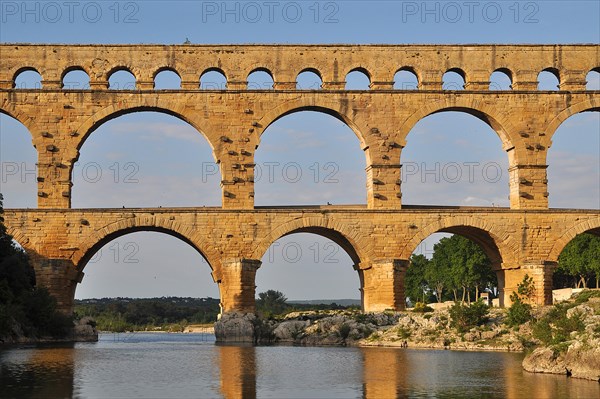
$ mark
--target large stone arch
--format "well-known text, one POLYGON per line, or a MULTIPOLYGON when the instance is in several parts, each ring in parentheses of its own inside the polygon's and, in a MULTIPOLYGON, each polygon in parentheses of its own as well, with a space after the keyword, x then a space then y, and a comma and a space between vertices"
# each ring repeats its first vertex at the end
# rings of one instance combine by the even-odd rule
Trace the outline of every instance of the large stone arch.
POLYGON ((593 112, 600 112, 600 98, 590 98, 589 100, 583 101, 572 105, 565 109, 553 118, 550 122, 546 127, 544 131, 549 141, 549 148, 552 144, 552 139, 559 126, 569 118, 574 115, 579 113, 592 111, 593 112))
POLYGON ((80 133, 81 137, 74 151, 78 152, 89 137, 95 130, 105 123, 124 115, 139 112, 155 112, 169 115, 177 118, 189 124, 201 134, 206 140, 210 146, 213 153, 213 158, 217 161, 218 159, 216 151, 218 145, 212 137, 207 133, 196 119, 186 114, 183 106, 176 109, 172 108, 173 103, 167 100, 160 100, 157 95, 149 100, 142 100, 141 97, 134 97, 128 98, 126 103, 116 103, 104 108, 85 120, 82 124, 78 126, 76 131, 80 133))
POLYGON ((8 110, 5 103, 0 106, 0 113, 14 119, 26 127, 28 131, 31 136, 32 144, 35 148, 37 142, 42 138, 37 134, 39 130, 35 122, 35 118, 30 115, 20 111, 13 106, 11 106, 8 110))
POLYGON ((467 96, 462 97, 450 96, 446 96, 443 100, 428 103, 410 116, 400 127, 398 137, 402 146, 406 146, 406 139, 410 132, 419 121, 430 115, 442 112, 456 111, 466 113, 475 117, 487 124, 496 132, 502 143, 502 147, 504 151, 508 151, 515 147, 517 143, 521 141, 520 137, 516 136, 516 128, 513 127, 510 119, 503 118, 498 115, 493 104, 488 104, 471 98, 467 96))
POLYGON ((261 259, 271 245, 276 241, 282 237, 296 233, 313 233, 329 239, 333 241, 345 250, 354 262, 357 268, 363 268, 368 267, 368 260, 372 258, 373 248, 373 243, 366 237, 361 236, 357 230, 353 230, 345 227, 343 223, 331 219, 327 217, 312 217, 308 218, 295 219, 282 224, 270 230, 268 234, 256 244, 252 251, 251 259, 261 259))
POLYGON ((361 148, 365 151, 368 166, 371 159, 366 137, 361 128, 351 116, 352 109, 347 103, 341 102, 324 102, 317 99, 318 96, 308 94, 300 97, 292 101, 286 102, 271 110, 264 115, 259 121, 260 130, 258 135, 259 145, 260 143, 260 137, 269 126, 285 116, 295 113, 305 111, 311 111, 320 112, 334 117, 339 120, 347 126, 354 132, 360 143, 361 148))
POLYGON ((554 262, 558 262, 558 258, 566 245, 578 235, 584 233, 588 233, 600 236, 600 217, 594 219, 590 219, 579 223, 569 229, 556 239, 548 255, 548 261, 554 262))
POLYGON ((104 226, 92 232, 89 236, 84 239, 73 254, 71 258, 78 271, 82 272, 90 258, 103 246, 109 242, 124 235, 136 232, 160 232, 177 238, 185 242, 194 248, 199 254, 205 258, 212 270, 213 279, 217 282, 220 278, 221 260, 217 249, 203 236, 191 227, 175 222, 165 217, 149 216, 144 217, 132 216, 104 226))
POLYGON ((452 217, 442 218, 419 229, 417 233, 406 243, 402 250, 402 259, 409 259, 411 255, 421 242, 434 233, 448 233, 461 235, 479 244, 490 259, 493 268, 497 270, 503 268, 513 268, 518 265, 519 255, 519 245, 512 237, 509 232, 499 230, 497 226, 474 217, 467 216, 452 217))

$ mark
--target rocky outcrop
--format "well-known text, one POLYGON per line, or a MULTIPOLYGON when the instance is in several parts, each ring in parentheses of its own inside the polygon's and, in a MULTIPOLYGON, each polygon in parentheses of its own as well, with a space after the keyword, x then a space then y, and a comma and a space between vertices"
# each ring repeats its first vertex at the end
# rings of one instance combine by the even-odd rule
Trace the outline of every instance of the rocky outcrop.
POLYGON ((257 323, 257 319, 255 315, 250 313, 235 313, 230 313, 222 314, 219 320, 215 323, 214 328, 216 340, 219 343, 255 343, 255 324, 257 323))
POLYGON ((74 341, 79 342, 98 342, 98 332, 96 329, 96 324, 94 320, 90 317, 84 317, 75 324, 73 333, 74 341))
POLYGON ((600 381, 600 298, 591 298, 588 302, 573 307, 566 312, 567 320, 577 317, 583 321, 584 327, 579 331, 572 332, 569 340, 559 345, 540 346, 526 356, 523 362, 523 367, 527 372, 541 373, 564 374, 571 377, 582 378, 600 381))

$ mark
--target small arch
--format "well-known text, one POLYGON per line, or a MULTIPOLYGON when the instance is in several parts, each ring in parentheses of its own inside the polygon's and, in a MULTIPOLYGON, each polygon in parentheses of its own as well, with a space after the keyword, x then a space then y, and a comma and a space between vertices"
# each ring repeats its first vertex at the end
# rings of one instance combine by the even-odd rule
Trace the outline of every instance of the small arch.
POLYGON ((38 70, 32 67, 25 67, 18 70, 15 74, 13 80, 14 84, 13 87, 17 89, 42 89, 42 77, 38 70))
POLYGON ((62 88, 66 90, 90 90, 90 78, 85 69, 79 66, 75 66, 65 70, 61 80, 62 80, 62 88))
POLYGON ((499 68, 494 71, 490 76, 490 80, 489 91, 497 91, 512 90, 512 73, 509 69, 503 68, 499 68))
POLYGON ((346 83, 345 90, 369 90, 371 84, 370 80, 370 76, 367 70, 363 68, 355 68, 348 73, 345 78, 346 83))
POLYGON ((154 90, 176 90, 181 88, 181 78, 178 73, 174 69, 166 67, 158 70, 154 76, 154 90))
POLYGON ((223 70, 219 68, 209 68, 202 73, 200 77, 200 89, 207 90, 227 90, 227 78, 223 70))
POLYGON ((586 90, 590 90, 599 91, 600 89, 600 67, 599 67, 592 69, 586 76, 586 90))
POLYGON ((108 74, 109 88, 111 90, 136 90, 136 79, 135 75, 131 71, 131 70, 125 67, 119 67, 114 69, 108 74))
POLYGON ((296 88, 299 90, 318 90, 322 88, 322 77, 319 71, 313 68, 306 68, 300 72, 297 76, 296 83, 296 88))
POLYGON ((396 72, 394 76, 394 89, 401 90, 418 90, 418 77, 415 71, 412 67, 403 67, 396 72))
POLYGON ((538 90, 549 91, 558 91, 560 86, 560 76, 559 71, 555 68, 551 67, 543 70, 538 74, 538 90))
POLYGON ((272 74, 268 69, 264 68, 257 68, 250 72, 247 78, 247 90, 272 90, 274 87, 274 78, 272 74))

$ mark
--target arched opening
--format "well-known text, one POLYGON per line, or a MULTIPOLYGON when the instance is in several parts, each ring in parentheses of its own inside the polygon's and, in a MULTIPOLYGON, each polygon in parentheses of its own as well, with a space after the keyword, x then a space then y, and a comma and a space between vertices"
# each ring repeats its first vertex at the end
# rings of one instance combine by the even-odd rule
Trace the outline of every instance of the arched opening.
POLYGON ((490 80, 489 91, 497 91, 512 90, 512 74, 510 70, 503 68, 495 70, 490 76, 490 80))
POLYGON ((219 69, 213 68, 204 71, 200 78, 200 89, 207 90, 226 90, 227 86, 227 79, 223 71, 219 69))
POLYGON ((475 115, 454 111, 444 111, 427 116, 418 122, 408 135, 406 146, 401 153, 402 198, 404 204, 478 206, 509 206, 508 156, 503 150, 497 132, 475 115))
POLYGON ((263 69, 256 69, 249 74, 247 80, 247 90, 270 90, 274 88, 274 80, 269 70, 263 69))
POLYGON ((600 227, 578 235, 571 240, 563 249, 558 258, 558 265, 553 276, 553 289, 563 289, 600 288, 600 227))
MULTIPOLYGON (((197 324, 214 322, 219 311, 219 290, 211 275, 211 266, 201 252, 189 241, 172 231, 152 228, 141 228, 137 230, 122 231, 110 235, 90 249, 78 266, 79 271, 85 270, 85 275, 81 283, 76 286, 75 298, 79 300, 96 299, 91 301, 83 301, 83 311, 105 309, 100 316, 91 314, 99 324, 99 329, 120 331, 123 323, 132 326, 124 330, 141 329, 154 329, 169 324, 197 324), (155 302, 150 301, 122 300, 126 298, 158 298, 155 302), (184 299, 166 301, 165 297, 176 297, 184 299), (111 301, 107 298, 120 299, 111 301)), ((81 315, 82 311, 76 302, 76 312, 81 315)))
POLYGON ((362 68, 358 68, 360 69, 355 69, 351 71, 347 74, 345 79, 346 83, 345 88, 347 90, 369 90, 371 82, 370 83, 370 78, 367 71, 362 68))
POLYGON ((442 77, 442 90, 463 90, 465 87, 466 74, 462 70, 457 68, 453 68, 448 70, 442 77))
POLYGON ((558 70, 554 68, 548 68, 541 71, 538 75, 538 90, 547 91, 559 91, 560 79, 558 70))
POLYGON ((299 90, 317 90, 321 89, 322 85, 322 79, 318 71, 314 69, 307 69, 300 72, 297 77, 296 82, 296 88, 299 90))
POLYGON ((261 137, 261 141, 255 155, 255 204, 265 206, 288 205, 366 204, 366 159, 355 133, 345 124, 336 118, 323 112, 300 110, 280 118, 266 128, 261 137))
POLYGON ((181 88, 181 79, 179 75, 173 70, 169 69, 163 69, 157 73, 154 79, 154 90, 175 90, 181 88))
POLYGON ((418 78, 414 70, 406 68, 407 69, 399 69, 394 76, 394 89, 403 90, 418 90, 418 78))
POLYGON ((37 170, 38 154, 32 144, 30 131, 22 123, 8 115, 0 112, 0 193, 4 194, 4 208, 37 208, 37 170))
POLYGON ((600 67, 591 70, 586 76, 586 90, 593 90, 597 91, 600 90, 600 67))
POLYGON ((127 69, 123 68, 121 69, 117 69, 109 75, 109 89, 114 90, 136 90, 136 79, 132 72, 127 69))
POLYGON ((600 112, 583 112, 571 116, 559 126, 552 136, 552 143, 547 155, 547 162, 548 166, 547 173, 548 179, 549 207, 556 208, 600 209, 600 112))
POLYGON ((42 89, 42 78, 40 74, 36 69, 32 68, 23 68, 15 74, 14 81, 14 87, 17 89, 42 89))
POLYGON ((81 67, 76 67, 72 68, 65 73, 62 79, 62 88, 68 90, 90 90, 90 80, 89 76, 81 67))
MULTIPOLYGON (((455 226, 432 234, 418 244, 410 258, 410 263, 405 276, 405 291, 408 302, 413 306, 418 302, 429 303, 449 301, 457 301, 470 302, 478 299, 484 291, 493 298, 497 298, 500 294, 499 282, 504 281, 500 267, 502 261, 499 251, 492 237, 486 232, 477 228, 466 226, 455 226)), ((497 306, 501 305, 503 301, 498 300, 497 306)))
MULTIPOLYGON (((361 306, 361 295, 362 277, 355 267, 359 264, 358 256, 349 242, 340 234, 331 230, 320 228, 307 228, 291 232, 273 242, 262 258, 262 265, 256 275, 256 291, 257 297, 261 293, 271 290, 279 291, 287 297, 289 306, 294 306, 289 301, 296 302, 318 304, 316 303, 361 306)), ((257 309, 261 311, 260 301, 257 309)))
POLYGON ((86 140, 80 150, 80 156, 73 168, 72 206, 77 208, 134 207, 221 206, 220 174, 219 169, 214 160, 211 147, 205 138, 193 127, 177 117, 158 112, 136 112, 129 113, 101 123, 86 140))

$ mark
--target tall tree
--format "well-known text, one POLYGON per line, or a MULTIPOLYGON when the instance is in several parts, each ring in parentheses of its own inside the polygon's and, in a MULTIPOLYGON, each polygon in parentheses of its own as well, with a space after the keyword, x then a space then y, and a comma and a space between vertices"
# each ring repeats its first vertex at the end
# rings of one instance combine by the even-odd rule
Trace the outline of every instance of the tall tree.
POLYGON ((470 301, 470 293, 474 290, 477 297, 480 290, 495 281, 495 276, 490 267, 490 260, 480 246, 468 239, 459 235, 453 235, 452 237, 446 238, 442 238, 434 247, 434 254, 432 258, 432 262, 433 266, 429 268, 430 272, 427 276, 427 281, 434 284, 439 287, 443 285, 444 288, 452 290, 454 296, 454 300, 458 301, 458 291, 461 290, 461 300, 464 302, 466 300, 470 301))
POLYGON ((597 289, 600 278, 600 237, 585 233, 576 236, 571 242, 569 242, 565 247, 559 256, 558 272, 572 276, 577 279, 576 288, 582 287, 587 289, 587 281, 590 277, 595 276, 597 289))
POLYGON ((410 265, 407 270, 405 278, 405 292, 407 297, 414 303, 418 301, 425 302, 425 293, 428 289, 426 277, 426 271, 429 260, 424 255, 420 254, 419 255, 413 254, 410 259, 410 265))

